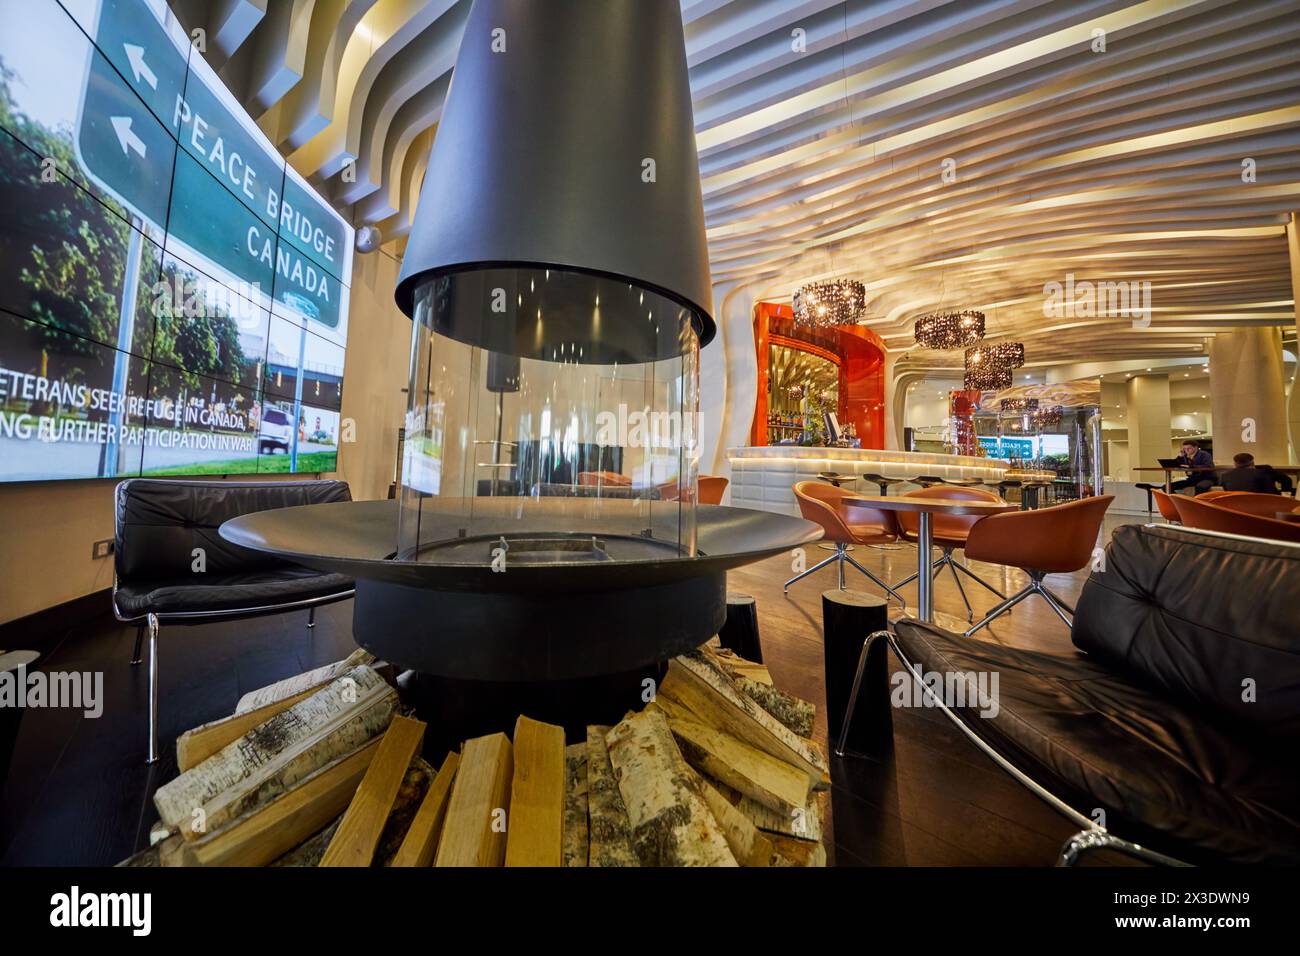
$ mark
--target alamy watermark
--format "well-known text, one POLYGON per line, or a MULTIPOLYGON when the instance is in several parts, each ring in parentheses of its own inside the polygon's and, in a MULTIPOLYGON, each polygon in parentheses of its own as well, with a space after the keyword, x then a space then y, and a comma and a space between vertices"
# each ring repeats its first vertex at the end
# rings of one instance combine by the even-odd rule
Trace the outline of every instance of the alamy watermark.
POLYGON ((12 707, 33 708, 60 708, 81 709, 85 717, 94 719, 103 714, 103 672, 45 672, 38 670, 28 673, 26 666, 0 673, 0 709, 12 707))
POLYGON ((976 708, 982 718, 995 718, 999 712, 999 674, 995 671, 952 671, 944 672, 930 671, 915 675, 909 672, 900 671, 891 674, 891 704, 897 708, 925 707, 976 708))
POLYGON ((1092 281, 1076 279, 1074 273, 1067 273, 1065 283, 1050 281, 1043 285, 1043 315, 1048 318, 1101 317, 1131 317, 1133 328, 1147 328, 1151 321, 1151 282, 1147 280, 1092 281))

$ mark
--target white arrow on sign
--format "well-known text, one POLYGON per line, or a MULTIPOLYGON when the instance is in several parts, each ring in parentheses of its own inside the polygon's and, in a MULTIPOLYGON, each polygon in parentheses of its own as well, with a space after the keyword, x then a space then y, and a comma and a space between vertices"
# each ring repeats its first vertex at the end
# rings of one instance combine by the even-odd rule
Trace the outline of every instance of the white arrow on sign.
POLYGON ((124 154, 128 154, 132 150, 138 153, 143 159, 146 155, 147 146, 132 129, 132 118, 123 116, 112 116, 110 119, 123 150, 124 154))
POLYGON ((142 79, 153 89, 157 90, 157 78, 144 59, 144 50, 141 46, 123 43, 124 49, 136 81, 138 82, 142 79))

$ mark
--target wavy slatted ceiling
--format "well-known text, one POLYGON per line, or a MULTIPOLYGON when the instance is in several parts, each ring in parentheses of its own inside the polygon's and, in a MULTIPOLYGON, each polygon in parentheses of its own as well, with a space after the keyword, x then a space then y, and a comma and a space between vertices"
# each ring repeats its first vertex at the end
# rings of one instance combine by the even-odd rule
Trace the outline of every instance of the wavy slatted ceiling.
MULTIPOLYGON (((1284 226, 1300 195, 1300 0, 683 0, 714 280, 730 294, 783 300, 804 280, 851 275, 868 283, 872 326, 900 356, 899 372, 953 366, 959 355, 909 352, 911 323, 919 312, 945 307, 979 308, 988 313, 991 332, 1024 338, 1033 366, 1095 358, 1164 358, 1201 354, 1208 334, 1251 325, 1295 325, 1284 226), (1072 273, 1081 278, 1152 282, 1153 322, 1137 330, 1127 318, 1044 318, 1043 286, 1072 273), (1255 161, 1256 182, 1242 182, 1242 161, 1255 161), (1095 30, 1105 30, 1105 52, 1095 52, 1095 30)), ((409 226, 470 2, 461 0, 174 0, 181 22, 208 30, 210 60, 286 156, 355 219, 400 240, 409 226)))

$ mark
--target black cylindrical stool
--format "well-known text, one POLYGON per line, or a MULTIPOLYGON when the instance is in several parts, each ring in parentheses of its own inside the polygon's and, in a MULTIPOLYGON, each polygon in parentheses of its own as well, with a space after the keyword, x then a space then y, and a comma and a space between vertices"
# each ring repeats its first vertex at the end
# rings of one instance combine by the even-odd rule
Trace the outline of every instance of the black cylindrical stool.
POLYGON ((749 595, 736 592, 728 592, 726 596, 726 619, 719 633, 719 641, 722 647, 733 651, 742 658, 757 663, 763 663, 761 643, 758 627, 755 599, 749 595))
MULTIPOLYGON (((871 633, 888 629, 887 602, 883 597, 861 591, 832 589, 822 593, 826 700, 829 744, 832 750, 838 752, 843 725, 865 641, 871 633)), ((844 753, 877 754, 887 749, 885 737, 892 734, 887 683, 887 645, 877 642, 859 685, 850 732, 843 744, 844 753)))
POLYGON ((7 779, 10 764, 25 707, 21 706, 25 691, 25 677, 26 669, 35 663, 39 657, 38 652, 28 650, 0 653, 0 675, 9 675, 0 679, 14 681, 16 699, 11 706, 0 706, 0 791, 7 779))

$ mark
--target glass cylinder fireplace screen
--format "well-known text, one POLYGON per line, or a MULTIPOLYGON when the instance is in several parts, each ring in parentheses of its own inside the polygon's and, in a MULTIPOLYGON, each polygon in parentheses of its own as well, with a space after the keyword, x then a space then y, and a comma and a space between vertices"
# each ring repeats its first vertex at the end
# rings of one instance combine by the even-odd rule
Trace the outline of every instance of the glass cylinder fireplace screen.
POLYGON ((415 290, 409 396, 401 490, 398 554, 405 559, 484 565, 503 572, 515 564, 562 563, 696 555, 698 340, 689 309, 666 297, 619 279, 557 269, 511 267, 432 276, 415 290))

